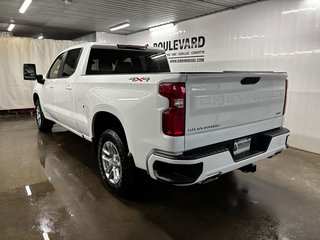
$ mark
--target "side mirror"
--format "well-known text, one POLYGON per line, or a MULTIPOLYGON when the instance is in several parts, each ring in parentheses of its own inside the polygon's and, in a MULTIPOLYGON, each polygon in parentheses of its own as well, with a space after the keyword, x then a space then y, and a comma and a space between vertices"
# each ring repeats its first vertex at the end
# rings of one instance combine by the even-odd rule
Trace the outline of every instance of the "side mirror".
POLYGON ((45 80, 42 75, 39 74, 38 76, 36 73, 36 65, 34 64, 25 64, 23 65, 24 75, 24 80, 37 80, 38 83, 43 84, 44 84, 45 80))
POLYGON ((44 84, 45 80, 43 77, 43 75, 39 74, 40 75, 36 75, 36 79, 38 83, 43 84, 44 84))
POLYGON ((24 80, 36 80, 36 68, 35 64, 24 64, 23 66, 24 76, 24 80))

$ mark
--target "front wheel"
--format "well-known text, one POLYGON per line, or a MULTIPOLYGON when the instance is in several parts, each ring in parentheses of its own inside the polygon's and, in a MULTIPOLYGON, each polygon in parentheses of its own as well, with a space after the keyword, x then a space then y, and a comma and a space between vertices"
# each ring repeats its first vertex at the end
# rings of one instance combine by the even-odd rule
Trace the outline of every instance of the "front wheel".
POLYGON ((38 101, 37 99, 35 103, 36 115, 36 120, 37 126, 40 131, 51 131, 52 128, 54 123, 51 121, 45 118, 44 114, 43 113, 41 107, 39 99, 38 101))
POLYGON ((136 186, 136 180, 134 174, 135 167, 133 163, 132 158, 128 156, 128 150, 122 139, 121 139, 116 131, 109 129, 104 131, 100 137, 98 148, 98 156, 99 168, 103 183, 109 190, 119 196, 123 197, 127 197, 131 196, 136 186))

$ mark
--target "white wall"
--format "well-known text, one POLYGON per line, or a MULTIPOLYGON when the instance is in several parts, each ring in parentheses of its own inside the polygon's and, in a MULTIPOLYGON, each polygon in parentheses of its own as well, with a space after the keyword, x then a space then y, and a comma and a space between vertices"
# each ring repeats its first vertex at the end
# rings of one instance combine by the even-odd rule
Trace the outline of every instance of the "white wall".
POLYGON ((72 40, 75 41, 82 41, 91 42, 95 42, 96 40, 96 32, 90 34, 88 34, 78 38, 72 40))
POLYGON ((125 35, 112 34, 104 32, 96 32, 96 40, 97 42, 101 42, 111 44, 126 44, 127 42, 127 36, 125 35))
POLYGON ((48 39, 38 40, 30 38, 6 37, 0 37, 0 110, 17 109, 33 108, 32 92, 34 84, 34 81, 23 81, 23 63, 35 63, 37 68, 37 73, 44 74, 47 70, 59 52, 71 46, 80 43, 73 41, 68 41, 46 40, 48 39))
POLYGON ((99 42, 111 44, 126 44, 127 42, 127 36, 125 35, 112 34, 104 32, 96 32, 89 34, 72 40, 75 41, 80 41, 95 42, 99 42))
MULTIPOLYGON (((320 40, 320 0, 271 0, 243 7, 235 10, 231 10, 188 21, 178 24, 172 32, 165 32, 151 33, 147 31, 128 36, 128 43, 145 45, 147 43, 151 45, 156 42, 201 36, 205 36, 206 42, 204 47, 196 50, 205 50, 205 62, 188 64, 176 63, 171 65, 172 71, 194 71, 255 70, 286 71, 289 75, 289 88, 286 120, 285 125, 291 130, 290 145, 305 150, 320 153, 320 40)), ((176 53, 184 51, 168 51, 169 54, 176 53)))

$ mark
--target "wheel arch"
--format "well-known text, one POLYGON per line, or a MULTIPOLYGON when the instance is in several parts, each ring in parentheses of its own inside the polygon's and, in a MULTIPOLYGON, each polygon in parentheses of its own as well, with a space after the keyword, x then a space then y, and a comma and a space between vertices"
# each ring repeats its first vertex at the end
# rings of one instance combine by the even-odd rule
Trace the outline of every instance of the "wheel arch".
POLYGON ((124 143, 127 147, 130 153, 126 132, 125 129, 122 123, 118 117, 113 114, 109 112, 104 111, 100 111, 96 113, 95 113, 92 119, 91 131, 92 135, 92 142, 96 151, 100 135, 102 134, 104 130, 109 129, 111 129, 117 132, 124 143))
POLYGON ((39 100, 40 100, 39 95, 37 93, 33 93, 33 102, 35 106, 36 101, 39 100))

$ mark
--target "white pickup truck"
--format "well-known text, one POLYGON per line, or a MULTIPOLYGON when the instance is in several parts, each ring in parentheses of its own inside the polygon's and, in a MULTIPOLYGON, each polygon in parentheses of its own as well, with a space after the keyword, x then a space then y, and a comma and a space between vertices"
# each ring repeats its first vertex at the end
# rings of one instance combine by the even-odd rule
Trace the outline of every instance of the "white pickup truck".
POLYGON ((67 49, 60 53, 49 69, 45 76, 37 75, 35 64, 24 64, 24 80, 37 80, 34 89, 33 98, 36 110, 36 119, 38 128, 43 131, 51 130, 54 123, 58 123, 78 135, 92 142, 96 153, 103 182, 111 191, 120 196, 131 194, 135 188, 137 169, 145 170, 153 179, 176 185, 188 185, 207 182, 217 178, 222 174, 238 169, 247 172, 254 172, 256 161, 278 154, 287 147, 288 129, 283 128, 287 88, 287 74, 271 72, 237 72, 171 73, 164 50, 142 46, 124 45, 109 45, 97 43, 86 43, 67 49))

